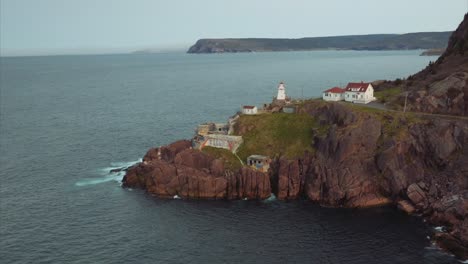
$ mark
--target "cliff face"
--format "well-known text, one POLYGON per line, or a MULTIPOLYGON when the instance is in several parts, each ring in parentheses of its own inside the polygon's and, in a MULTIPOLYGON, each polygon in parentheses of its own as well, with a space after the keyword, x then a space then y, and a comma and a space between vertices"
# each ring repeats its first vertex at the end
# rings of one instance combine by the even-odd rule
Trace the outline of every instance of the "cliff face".
POLYGON ((409 110, 414 111, 433 113, 468 116, 468 13, 464 19, 450 38, 446 50, 435 62, 431 62, 426 68, 414 75, 410 76, 404 81, 400 85, 398 81, 385 84, 384 87, 376 87, 381 90, 399 86, 403 92, 390 103, 401 108, 404 104, 406 93, 408 91, 408 102, 407 106, 409 110))
POLYGON ((383 112, 376 114, 354 111, 341 104, 333 103, 318 106, 313 104, 306 105, 298 110, 302 113, 306 113, 318 119, 321 125, 329 128, 325 134, 315 135, 311 143, 316 153, 307 153, 295 159, 275 158, 268 175, 245 167, 235 172, 225 168, 222 160, 191 148, 190 141, 179 141, 162 148, 149 150, 141 163, 129 169, 123 180, 123 186, 142 188, 157 196, 170 197, 177 195, 184 198, 207 199, 267 199, 273 192, 280 200, 305 198, 327 206, 342 207, 363 207, 393 203, 410 213, 420 213, 435 224, 442 224, 449 227, 449 233, 438 236, 439 243, 463 258, 468 257, 468 122, 433 119, 423 119, 383 112))
POLYGON ((144 157, 142 162, 129 169, 123 180, 124 187, 133 187, 145 189, 148 192, 160 197, 171 197, 177 196, 185 198, 202 199, 240 199, 244 198, 253 199, 266 199, 271 195, 271 191, 269 175, 264 173, 258 172, 248 168, 243 168, 236 172, 225 169, 223 161, 200 151, 191 149, 191 141, 181 140, 164 147, 150 149, 144 157))

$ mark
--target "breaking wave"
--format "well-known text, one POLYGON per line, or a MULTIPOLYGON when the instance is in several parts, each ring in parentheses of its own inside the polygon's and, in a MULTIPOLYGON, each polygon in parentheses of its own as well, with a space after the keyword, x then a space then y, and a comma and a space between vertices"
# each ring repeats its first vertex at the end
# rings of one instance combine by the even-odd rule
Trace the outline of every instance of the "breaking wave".
POLYGON ((113 181, 121 183, 122 180, 125 174, 125 170, 135 164, 142 161, 140 158, 139 160, 127 162, 111 162, 109 167, 106 167, 98 170, 97 175, 102 176, 100 177, 92 178, 88 178, 82 179, 75 183, 75 186, 79 186, 79 187, 99 184, 107 182, 113 181), (114 170, 118 170, 120 171, 111 172, 114 170))
POLYGON ((272 193, 271 192, 271 196, 268 198, 263 201, 265 202, 272 202, 277 200, 276 196, 272 193))

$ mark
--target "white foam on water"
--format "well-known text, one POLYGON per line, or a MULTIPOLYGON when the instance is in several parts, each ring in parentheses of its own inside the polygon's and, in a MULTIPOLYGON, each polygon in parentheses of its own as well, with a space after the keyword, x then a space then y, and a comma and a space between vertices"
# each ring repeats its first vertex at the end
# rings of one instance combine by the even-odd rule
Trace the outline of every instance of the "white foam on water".
POLYGON ((125 167, 126 168, 131 166, 139 162, 142 162, 142 159, 141 158, 135 161, 125 162, 111 162, 110 164, 114 169, 119 168, 125 167))
POLYGON ((122 179, 124 175, 124 173, 120 173, 122 174, 116 174, 111 176, 98 178, 89 178, 81 180, 75 183, 75 186, 79 186, 80 187, 84 186, 93 185, 99 184, 112 181, 121 182, 122 179))
POLYGON ((103 176, 98 178, 86 178, 78 181, 74 185, 79 187, 99 184, 114 181, 120 183, 125 175, 125 171, 111 172, 111 170, 120 169, 125 169, 137 163, 143 161, 140 159, 136 161, 124 162, 111 162, 109 167, 102 168, 98 170, 98 175, 103 176))
POLYGON ((267 202, 272 202, 277 200, 276 196, 272 193, 271 193, 270 197, 262 201, 267 202))
MULTIPOLYGON (((431 241, 431 245, 424 248, 427 250, 431 250, 439 252, 441 254, 449 256, 455 258, 455 255, 452 254, 448 252, 443 250, 443 249, 439 247, 435 241, 431 241)), ((468 260, 457 260, 462 263, 468 264, 468 260)))

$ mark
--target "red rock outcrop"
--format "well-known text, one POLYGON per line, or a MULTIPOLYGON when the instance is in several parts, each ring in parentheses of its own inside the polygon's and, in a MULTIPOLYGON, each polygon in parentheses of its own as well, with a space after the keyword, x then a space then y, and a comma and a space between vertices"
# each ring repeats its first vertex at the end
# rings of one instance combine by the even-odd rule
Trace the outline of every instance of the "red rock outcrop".
POLYGON ((164 147, 149 150, 141 163, 129 169, 123 180, 123 186, 146 189, 149 193, 161 197, 173 197, 177 195, 183 198, 204 199, 266 199, 273 193, 280 199, 285 200, 305 198, 327 206, 342 207, 366 207, 393 203, 407 212, 421 214, 434 224, 447 226, 448 232, 436 237, 441 247, 450 248, 461 258, 467 258, 468 238, 467 218, 468 205, 468 122, 426 117, 413 121, 389 112, 379 116, 363 112, 355 111, 339 103, 321 105, 311 104, 298 109, 300 113, 312 115, 322 126, 328 128, 326 133, 314 132, 312 143, 316 153, 305 153, 302 157, 292 160, 280 158, 273 161, 269 173, 264 173, 244 167, 236 171, 226 169, 222 160, 191 148, 190 141, 179 141, 164 147))
POLYGON ((143 162, 136 165, 128 170, 123 180, 123 186, 141 188, 154 195, 161 197, 173 197, 176 195, 183 198, 204 199, 266 199, 271 195, 270 180, 269 175, 247 168, 243 168, 236 172, 229 171, 224 169, 224 165, 222 161, 200 151, 191 149, 191 145, 189 141, 178 141, 168 146, 152 149, 145 155, 143 162))

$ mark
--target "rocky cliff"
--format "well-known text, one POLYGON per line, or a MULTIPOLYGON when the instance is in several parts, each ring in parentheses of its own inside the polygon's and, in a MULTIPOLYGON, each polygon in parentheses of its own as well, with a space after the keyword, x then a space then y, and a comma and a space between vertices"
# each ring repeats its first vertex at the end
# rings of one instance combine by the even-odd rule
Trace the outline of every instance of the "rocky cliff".
POLYGON ((402 93, 390 100, 390 105, 400 109, 404 106, 406 93, 408 93, 407 109, 414 111, 443 114, 458 115, 468 116, 468 13, 449 39, 447 47, 444 53, 435 61, 430 63, 426 68, 402 81, 398 80, 391 82, 387 82, 377 86, 375 90, 383 90, 398 87, 402 93))
POLYGON ((436 237, 441 246, 450 250, 462 258, 468 258, 468 122, 399 114, 388 112, 367 112, 337 103, 308 103, 299 108, 300 113, 307 114, 319 121, 321 126, 329 128, 324 134, 311 131, 311 142, 314 152, 307 152, 294 159, 276 158, 272 163, 269 173, 262 173, 246 167, 234 171, 225 168, 223 159, 192 149, 189 141, 179 141, 164 147, 149 150, 141 163, 129 169, 123 180, 123 186, 142 188, 154 195, 162 197, 172 197, 176 195, 184 198, 207 199, 267 199, 272 192, 280 199, 308 199, 326 206, 343 207, 365 207, 392 203, 411 213, 421 214, 434 224, 447 226, 449 231, 436 237))
POLYGON ((123 180, 124 187, 132 187, 141 188, 152 194, 162 197, 171 197, 177 196, 185 198, 200 199, 267 199, 271 194, 270 180, 268 174, 259 172, 245 167, 235 172, 225 168, 223 160, 209 155, 205 153, 191 148, 191 142, 186 140, 182 140, 163 147, 150 149, 144 157, 142 162, 131 168, 127 172, 123 180))

